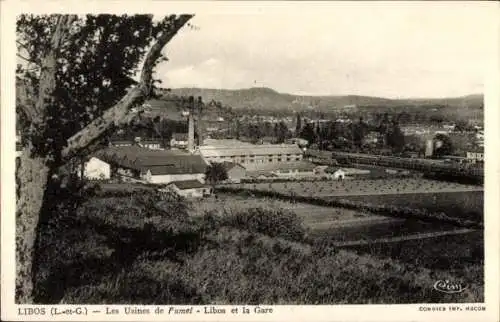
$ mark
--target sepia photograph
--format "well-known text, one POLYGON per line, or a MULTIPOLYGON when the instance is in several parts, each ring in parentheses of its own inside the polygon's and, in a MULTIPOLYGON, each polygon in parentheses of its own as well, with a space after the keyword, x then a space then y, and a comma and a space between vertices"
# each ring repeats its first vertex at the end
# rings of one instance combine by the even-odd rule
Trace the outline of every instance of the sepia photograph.
POLYGON ((15 20, 15 69, 15 221, 15 293, 15 304, 126 305, 125 311, 141 314, 134 305, 202 305, 205 314, 227 313, 217 305, 461 304, 474 303, 475 310, 483 310, 485 301, 485 69, 492 63, 488 54, 491 38, 478 36, 494 25, 486 7, 471 3, 416 6, 395 2, 391 6, 374 3, 362 6, 346 4, 278 14, 279 10, 215 11, 90 12, 18 13, 15 20))

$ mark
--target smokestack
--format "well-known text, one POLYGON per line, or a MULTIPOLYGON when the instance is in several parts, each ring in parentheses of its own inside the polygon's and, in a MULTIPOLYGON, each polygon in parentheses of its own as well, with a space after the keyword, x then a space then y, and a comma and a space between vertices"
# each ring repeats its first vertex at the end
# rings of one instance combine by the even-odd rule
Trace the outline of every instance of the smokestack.
POLYGON ((193 114, 191 113, 189 113, 188 118, 188 151, 190 152, 194 151, 194 125, 193 114))
POLYGON ((425 157, 431 157, 433 154, 434 147, 434 143, 433 140, 427 140, 426 143, 425 153, 425 157))
POLYGON ((203 108, 203 104, 202 97, 200 96, 198 96, 197 106, 198 118, 197 122, 196 127, 198 138, 198 146, 204 145, 203 144, 203 125, 202 120, 203 108))
POLYGON ((198 143, 197 141, 198 146, 204 145, 203 144, 203 132, 202 125, 203 127, 201 120, 201 116, 200 114, 196 123, 196 128, 198 139, 198 143))

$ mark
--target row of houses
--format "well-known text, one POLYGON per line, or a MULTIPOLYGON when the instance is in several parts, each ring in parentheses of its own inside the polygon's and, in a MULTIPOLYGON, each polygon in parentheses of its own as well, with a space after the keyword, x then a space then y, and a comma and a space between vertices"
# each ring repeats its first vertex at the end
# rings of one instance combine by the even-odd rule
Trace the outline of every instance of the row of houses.
MULTIPOLYGON (((126 147, 135 145, 149 149, 156 150, 164 150, 167 148, 160 139, 144 139, 137 137, 133 140, 111 140, 109 145, 116 147, 126 147)), ((188 145, 188 133, 173 133, 170 141, 169 142, 171 148, 183 149, 187 149, 188 145)))

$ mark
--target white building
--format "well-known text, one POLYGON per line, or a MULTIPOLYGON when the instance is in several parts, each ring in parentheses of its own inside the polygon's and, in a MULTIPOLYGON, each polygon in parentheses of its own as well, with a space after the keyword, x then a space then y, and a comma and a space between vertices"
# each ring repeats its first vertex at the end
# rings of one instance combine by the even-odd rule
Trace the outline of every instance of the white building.
POLYGON ((188 133, 173 133, 170 143, 170 146, 176 148, 184 149, 187 148, 188 144, 188 133))
POLYGON ((145 140, 141 138, 136 138, 136 141, 138 146, 154 150, 161 150, 163 149, 162 144, 159 140, 152 139, 148 140, 148 139, 145 140))
POLYGON ((196 180, 201 182, 205 182, 205 171, 200 169, 199 170, 193 169, 186 170, 178 169, 174 167, 162 166, 152 166, 142 171, 140 176, 145 182, 155 184, 167 184, 173 182, 179 181, 183 181, 196 180))
POLYGON ((344 170, 340 169, 336 170, 333 174, 333 178, 337 180, 341 180, 345 179, 346 174, 344 170))
POLYGON ((467 152, 466 156, 467 160, 474 163, 477 162, 484 162, 484 153, 482 152, 467 152))
POLYGON ((178 181, 172 182, 167 185, 167 189, 170 189, 179 195, 186 198, 201 198, 211 194, 211 188, 203 183, 197 180, 186 180, 184 181, 178 181))
POLYGON ((84 164, 84 177, 91 180, 103 180, 110 179, 111 175, 111 168, 110 164, 96 157, 91 157, 91 159, 84 164))
POLYGON ((235 140, 221 140, 222 142, 215 142, 218 140, 210 140, 206 145, 200 146, 197 152, 202 156, 206 163, 215 162, 229 162, 241 164, 248 170, 257 165, 261 164, 276 163, 301 161, 303 157, 303 152, 296 144, 276 144, 256 145, 235 140))

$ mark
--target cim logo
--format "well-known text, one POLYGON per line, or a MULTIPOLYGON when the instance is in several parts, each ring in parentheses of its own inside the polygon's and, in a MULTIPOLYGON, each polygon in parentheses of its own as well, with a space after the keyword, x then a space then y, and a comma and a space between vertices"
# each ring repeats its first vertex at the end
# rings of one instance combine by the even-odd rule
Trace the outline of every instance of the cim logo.
POLYGON ((468 286, 463 285, 460 283, 447 280, 438 280, 434 285, 434 289, 438 291, 451 294, 452 293, 460 293, 464 291, 467 287, 468 286))

